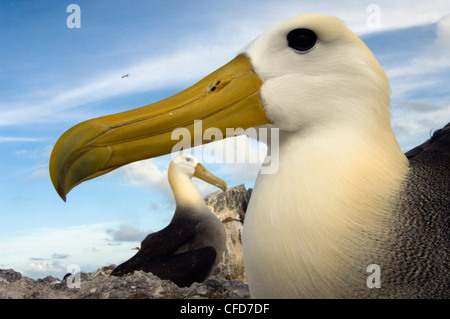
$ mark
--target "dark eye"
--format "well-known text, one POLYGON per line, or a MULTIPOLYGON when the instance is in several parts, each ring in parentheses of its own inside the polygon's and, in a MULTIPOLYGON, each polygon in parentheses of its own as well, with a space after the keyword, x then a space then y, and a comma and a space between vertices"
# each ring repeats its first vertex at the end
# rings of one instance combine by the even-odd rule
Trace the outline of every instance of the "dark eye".
POLYGON ((300 28, 301 29, 296 29, 289 32, 287 36, 288 45, 292 48, 299 51, 306 51, 312 48, 315 44, 317 40, 317 38, 316 34, 312 31, 308 29, 300 28))

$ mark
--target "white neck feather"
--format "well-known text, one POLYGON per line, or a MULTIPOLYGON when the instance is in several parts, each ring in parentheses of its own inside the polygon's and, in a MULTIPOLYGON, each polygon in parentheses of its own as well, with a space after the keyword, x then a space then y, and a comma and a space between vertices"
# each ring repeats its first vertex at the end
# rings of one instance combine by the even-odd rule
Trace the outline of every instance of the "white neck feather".
MULTIPOLYGON (((265 298, 269 288, 271 297, 274 292, 281 297, 334 297, 344 285, 342 281, 350 282, 357 263, 364 263, 361 250, 367 249, 370 239, 383 231, 383 222, 388 221, 394 199, 398 194, 408 171, 408 161, 401 151, 391 129, 377 125, 366 126, 356 123, 346 126, 342 125, 322 127, 317 130, 280 134, 279 171, 272 175, 259 175, 248 208, 244 230, 244 255, 246 268, 251 270, 248 275, 252 296, 265 298), (265 282, 263 278, 277 278, 278 284, 265 282), (291 296, 292 291, 296 291, 299 296, 291 296)), ((367 261, 366 266, 376 261, 367 261)))
MULTIPOLYGON (((171 187, 176 203, 177 207, 182 207, 201 208, 206 207, 205 201, 193 183, 190 177, 175 169, 170 169, 168 173, 169 183, 171 187)), ((202 211, 197 209, 193 211, 202 211)))

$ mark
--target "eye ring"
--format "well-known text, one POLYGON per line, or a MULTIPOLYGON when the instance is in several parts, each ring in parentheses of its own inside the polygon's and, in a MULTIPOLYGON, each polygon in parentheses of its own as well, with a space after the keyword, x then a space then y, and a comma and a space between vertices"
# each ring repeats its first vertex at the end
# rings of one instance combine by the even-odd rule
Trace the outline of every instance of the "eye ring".
POLYGON ((317 35, 312 31, 308 29, 302 28, 292 30, 288 33, 287 38, 288 46, 296 50, 301 52, 305 52, 311 49, 316 45, 317 41, 317 35))

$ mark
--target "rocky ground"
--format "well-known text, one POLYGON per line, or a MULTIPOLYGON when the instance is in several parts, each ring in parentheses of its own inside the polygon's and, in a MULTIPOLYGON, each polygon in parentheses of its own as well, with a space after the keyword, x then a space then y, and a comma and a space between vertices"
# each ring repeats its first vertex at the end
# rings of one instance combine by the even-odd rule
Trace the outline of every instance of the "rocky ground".
POLYGON ((109 276, 115 265, 98 269, 95 273, 79 273, 73 276, 69 276, 62 280, 49 276, 45 278, 36 280, 26 277, 11 269, 0 270, 0 299, 249 299, 249 293, 247 284, 240 280, 229 280, 216 276, 211 277, 202 283, 195 283, 186 288, 181 288, 167 280, 161 280, 152 274, 139 271, 121 277, 109 276))

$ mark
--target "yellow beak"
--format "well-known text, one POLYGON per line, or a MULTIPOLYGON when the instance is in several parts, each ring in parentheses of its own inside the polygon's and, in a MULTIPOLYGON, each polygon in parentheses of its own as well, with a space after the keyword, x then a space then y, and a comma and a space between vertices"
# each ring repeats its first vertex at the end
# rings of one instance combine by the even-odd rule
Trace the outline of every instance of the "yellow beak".
MULTIPOLYGON (((173 147, 180 141, 171 139, 173 129, 186 128, 190 131, 192 147, 195 138, 194 134, 194 120, 202 120, 202 132, 195 132, 203 136, 205 130, 212 127, 220 129, 226 138, 226 128, 247 128, 265 124, 269 122, 260 99, 259 89, 262 83, 254 71, 248 57, 241 54, 234 59, 189 88, 164 100, 126 112, 105 116, 83 122, 66 131, 59 139, 53 149, 50 160, 50 175, 55 188, 64 201, 68 192, 81 182, 100 176, 128 163, 171 153, 173 147)), ((202 144, 207 142, 200 138, 202 144)))
POLYGON ((217 177, 208 171, 204 166, 199 163, 198 163, 195 168, 194 174, 193 176, 198 178, 221 189, 224 191, 227 189, 227 185, 225 181, 217 177))

